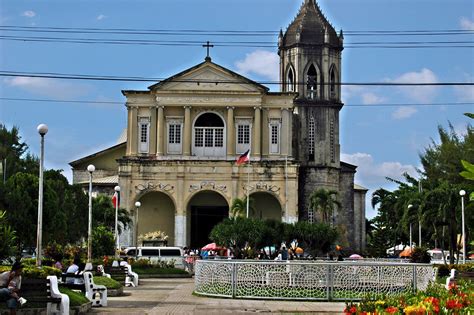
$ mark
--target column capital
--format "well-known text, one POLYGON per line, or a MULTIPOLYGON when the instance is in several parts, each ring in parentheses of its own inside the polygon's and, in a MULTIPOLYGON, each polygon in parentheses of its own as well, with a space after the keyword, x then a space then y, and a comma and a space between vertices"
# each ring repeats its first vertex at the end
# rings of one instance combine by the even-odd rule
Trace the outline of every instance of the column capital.
POLYGON ((255 106, 253 107, 255 110, 259 109, 257 110, 262 110, 262 107, 260 106, 255 106))
POLYGON ((235 106, 227 106, 226 109, 229 110, 234 110, 235 108, 235 106))
POLYGON ((185 109, 190 109, 193 107, 189 105, 186 105, 182 107, 185 109))
POLYGON ((157 105, 156 108, 160 109, 164 109, 166 107, 163 105, 157 105))

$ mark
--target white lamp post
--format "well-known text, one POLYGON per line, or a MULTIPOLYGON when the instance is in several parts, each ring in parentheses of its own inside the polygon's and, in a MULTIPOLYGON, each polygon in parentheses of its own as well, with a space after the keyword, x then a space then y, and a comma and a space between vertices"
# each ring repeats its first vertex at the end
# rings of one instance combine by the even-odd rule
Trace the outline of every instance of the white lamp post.
POLYGON ((37 233, 36 256, 36 266, 39 267, 41 266, 42 244, 42 227, 43 205, 43 182, 44 148, 44 137, 48 131, 48 126, 45 124, 41 124, 37 126, 37 130, 41 137, 40 152, 40 157, 39 180, 39 187, 38 210, 37 233))
POLYGON ((87 262, 90 263, 92 262, 92 175, 95 170, 95 166, 91 164, 92 165, 88 165, 87 170, 89 173, 89 204, 88 225, 88 247, 87 258, 87 262))
POLYGON ((466 191, 464 190, 460 190, 459 193, 461 197, 462 223, 462 246, 463 260, 463 264, 465 264, 466 254, 466 250, 465 252, 466 247, 465 236, 465 227, 464 208, 464 196, 466 195, 466 191))
POLYGON ((116 254, 115 256, 116 260, 118 259, 120 247, 119 241, 118 228, 118 213, 119 203, 120 185, 119 187, 118 185, 114 187, 114 189, 116 193, 115 212, 115 232, 116 250, 116 254))
POLYGON ((137 201, 135 203, 136 210, 135 227, 135 258, 137 261, 138 257, 138 212, 141 205, 141 202, 137 201))
MULTIPOLYGON (((410 220, 409 231, 409 246, 411 250, 412 247, 412 224, 410 220)), ((408 209, 410 212, 410 209, 414 206, 411 204, 408 205, 408 209)))

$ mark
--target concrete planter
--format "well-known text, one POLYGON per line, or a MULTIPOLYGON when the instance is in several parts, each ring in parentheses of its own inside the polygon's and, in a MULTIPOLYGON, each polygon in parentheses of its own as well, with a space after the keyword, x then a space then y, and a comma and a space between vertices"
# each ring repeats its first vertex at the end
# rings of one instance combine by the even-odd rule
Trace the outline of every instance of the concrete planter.
MULTIPOLYGON (((93 303, 89 302, 82 305, 73 307, 70 307, 70 315, 81 315, 86 314, 90 311, 92 307, 92 304, 93 303)), ((46 307, 42 308, 28 308, 20 309, 22 308, 17 309, 17 315, 46 315, 46 307)), ((4 308, 0 309, 0 315, 9 315, 10 313, 11 312, 7 309, 2 309, 4 308)))
POLYGON ((124 287, 122 285, 120 288, 116 289, 107 289, 107 296, 109 297, 113 297, 122 296, 123 294, 124 287))

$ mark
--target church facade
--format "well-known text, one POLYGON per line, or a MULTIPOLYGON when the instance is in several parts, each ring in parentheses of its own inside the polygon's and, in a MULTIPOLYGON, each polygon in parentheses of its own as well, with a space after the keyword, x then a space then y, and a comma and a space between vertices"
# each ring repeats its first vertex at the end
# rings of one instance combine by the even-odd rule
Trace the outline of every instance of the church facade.
MULTIPOLYGON (((365 189, 354 184, 355 166, 340 161, 339 128, 339 112, 343 106, 341 99, 341 55, 343 48, 343 35, 335 32, 314 0, 305 0, 297 16, 284 33, 280 31, 279 44, 281 92, 270 92, 268 88, 215 63, 207 56, 204 62, 151 86, 146 90, 122 90, 125 97, 128 116, 126 134, 116 146, 72 162, 74 183, 87 183, 87 164, 94 164, 98 170, 94 175, 94 187, 107 191, 117 184, 121 187, 121 203, 138 223, 138 235, 159 229, 169 235, 169 245, 200 247, 208 241, 207 236, 213 226, 229 215, 229 210, 234 199, 250 195, 253 204, 249 217, 273 219, 289 223, 301 220, 317 221, 319 216, 308 207, 311 193, 319 187, 337 191, 341 206, 333 215, 330 223, 339 227, 348 246, 358 251, 365 248, 365 189), (250 149, 250 163, 239 166, 235 164, 236 158, 250 149), (138 210, 134 205, 138 200, 142 204, 138 210)), ((132 246, 135 234, 132 228, 124 241, 132 246)))

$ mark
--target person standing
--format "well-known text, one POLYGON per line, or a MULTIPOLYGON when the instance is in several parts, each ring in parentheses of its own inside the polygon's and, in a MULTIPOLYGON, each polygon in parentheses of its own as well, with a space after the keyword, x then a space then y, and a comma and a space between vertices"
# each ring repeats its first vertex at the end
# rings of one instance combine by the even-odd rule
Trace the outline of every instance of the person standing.
POLYGON ((20 299, 21 277, 23 266, 19 261, 15 261, 15 262, 12 266, 11 271, 7 271, 0 274, 0 301, 6 301, 7 306, 10 310, 10 314, 16 314, 16 310, 20 304, 20 299))

